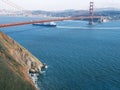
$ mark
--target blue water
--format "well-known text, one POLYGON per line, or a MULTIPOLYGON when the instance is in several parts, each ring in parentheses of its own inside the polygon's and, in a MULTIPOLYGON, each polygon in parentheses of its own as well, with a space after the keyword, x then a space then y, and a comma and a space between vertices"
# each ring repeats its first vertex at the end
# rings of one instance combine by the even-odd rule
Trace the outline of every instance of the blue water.
MULTIPOLYGON (((35 26, 29 25, 25 25, 23 26, 4 28, 0 30, 2 31, 9 35, 26 48, 44 63, 48 64, 48 69, 42 74, 39 77, 39 79, 38 84, 41 89, 42 90, 120 90, 120 21, 115 21, 99 24, 94 24, 93 26, 89 26, 87 21, 63 21, 61 22, 57 22, 58 26, 55 28, 50 28, 35 26)), ((39 18, 17 17, 0 17, 0 23, 4 22, 5 23, 12 21, 17 21, 37 19, 39 18)))

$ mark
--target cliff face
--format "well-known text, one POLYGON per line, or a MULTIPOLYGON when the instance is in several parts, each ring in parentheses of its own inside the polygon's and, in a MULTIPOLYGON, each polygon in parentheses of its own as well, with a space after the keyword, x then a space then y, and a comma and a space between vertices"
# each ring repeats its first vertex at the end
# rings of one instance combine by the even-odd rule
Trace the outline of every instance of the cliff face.
POLYGON ((43 65, 40 61, 24 48, 12 39, 6 35, 4 33, 0 32, 0 73, 1 71, 0 76, 0 90, 36 90, 36 86, 35 88, 33 81, 30 78, 28 73, 31 72, 39 72, 43 66, 43 65))

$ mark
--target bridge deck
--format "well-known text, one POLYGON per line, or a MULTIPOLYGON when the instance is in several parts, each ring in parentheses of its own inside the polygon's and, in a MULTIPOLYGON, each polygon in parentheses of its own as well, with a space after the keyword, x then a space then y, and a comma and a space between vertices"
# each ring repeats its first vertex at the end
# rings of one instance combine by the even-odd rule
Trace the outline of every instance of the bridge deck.
POLYGON ((46 20, 42 20, 32 21, 20 22, 12 23, 4 24, 0 24, 0 28, 8 27, 12 26, 16 26, 28 24, 39 23, 49 22, 56 21, 69 20, 74 20, 81 19, 85 19, 94 18, 92 19, 97 18, 102 18, 102 16, 92 16, 94 17, 88 16, 79 16, 81 17, 77 17, 63 18, 52 19, 46 20))

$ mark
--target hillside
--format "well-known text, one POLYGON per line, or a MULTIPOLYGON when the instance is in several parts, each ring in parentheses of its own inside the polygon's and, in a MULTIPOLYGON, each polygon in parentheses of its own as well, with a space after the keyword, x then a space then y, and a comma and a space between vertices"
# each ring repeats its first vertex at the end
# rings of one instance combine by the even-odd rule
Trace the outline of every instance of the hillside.
POLYGON ((29 75, 29 71, 39 72, 43 66, 43 64, 36 58, 24 48, 21 46, 16 42, 12 39, 6 35, 4 33, 0 32, 0 90, 37 90, 37 89, 34 84, 32 80, 30 79, 29 75), (34 62, 34 67, 33 65, 34 62))
MULTIPOLYGON (((38 15, 39 17, 39 15, 43 16, 58 17, 71 17, 84 16, 88 16, 89 15, 89 11, 87 10, 77 10, 71 9, 73 10, 69 10, 57 11, 43 11, 39 10, 33 11, 35 10, 31 11, 33 15, 38 15)), ((113 20, 120 20, 120 9, 112 8, 95 8, 94 13, 94 15, 102 16, 106 16, 113 20)))

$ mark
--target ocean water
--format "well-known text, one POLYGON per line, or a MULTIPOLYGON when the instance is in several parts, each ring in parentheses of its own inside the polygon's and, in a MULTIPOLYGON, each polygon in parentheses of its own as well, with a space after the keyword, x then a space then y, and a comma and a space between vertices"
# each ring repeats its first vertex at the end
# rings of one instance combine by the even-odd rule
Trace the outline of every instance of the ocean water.
MULTIPOLYGON (((84 21, 63 21, 61 22, 55 22, 57 23, 57 27, 53 28, 49 27, 50 28, 46 27, 27 25, 20 26, 5 28, 1 28, 0 30, 11 36, 14 39, 21 44, 44 63, 48 64, 48 68, 40 75, 39 76, 38 85, 40 88, 40 90, 120 90, 120 21, 113 21, 99 24, 95 24, 91 26, 88 25, 88 22, 84 21)), ((15 22, 15 21, 30 20, 37 19, 39 18, 17 17, 0 17, 0 23, 15 22)))

